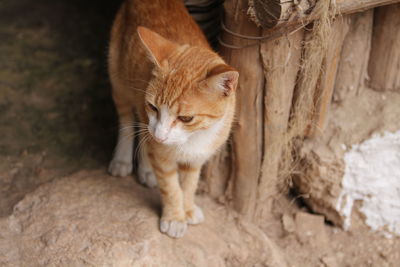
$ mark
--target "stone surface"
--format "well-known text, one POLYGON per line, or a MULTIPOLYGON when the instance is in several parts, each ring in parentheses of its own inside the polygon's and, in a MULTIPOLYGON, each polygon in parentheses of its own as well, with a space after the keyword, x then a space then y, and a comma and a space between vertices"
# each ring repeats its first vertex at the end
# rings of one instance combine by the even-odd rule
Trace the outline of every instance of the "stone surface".
MULTIPOLYGON (((375 134, 381 134, 385 132, 397 132, 400 128, 400 109, 398 103, 400 103, 400 94, 391 92, 377 92, 366 86, 367 75, 366 68, 369 57, 373 11, 366 12, 347 16, 350 20, 350 31, 347 35, 343 47, 333 97, 328 116, 327 126, 321 136, 307 139, 299 154, 301 168, 298 175, 293 179, 295 189, 303 199, 307 206, 315 213, 323 214, 327 220, 338 226, 342 226, 350 224, 351 214, 357 214, 358 208, 354 204, 354 211, 344 211, 341 207, 348 205, 342 201, 344 189, 343 182, 346 169, 345 155, 351 151, 351 149, 371 138, 375 134)), ((368 176, 359 177, 361 183, 368 183, 368 176)), ((366 221, 361 215, 360 221, 366 221)), ((376 166, 383 165, 378 162, 376 166)))
POLYGON ((282 215, 282 225, 284 229, 287 233, 293 233, 295 230, 295 224, 293 219, 291 215, 285 213, 285 214, 282 215))
POLYGON ((328 243, 328 238, 324 226, 324 217, 319 215, 315 215, 303 212, 298 212, 295 217, 295 221, 296 235, 301 243, 308 243, 312 246, 316 247, 321 246, 326 246, 328 243))
POLYGON ((71 176, 65 177, 43 185, 27 195, 15 206, 11 216, 0 218, 0 266, 251 266, 258 264, 269 266, 286 266, 278 250, 260 229, 249 223, 240 219, 233 213, 204 197, 199 198, 199 204, 205 212, 206 219, 203 224, 189 227, 187 234, 182 239, 172 239, 160 233, 158 229, 158 221, 160 210, 160 203, 157 190, 145 188, 139 185, 131 178, 113 178, 100 171, 82 171, 71 176))
MULTIPOLYGON (((389 92, 378 92, 362 86, 357 95, 349 95, 341 102, 332 104, 328 124, 323 136, 306 141, 301 151, 302 165, 301 175, 294 178, 294 182, 297 192, 301 194, 305 202, 314 212, 322 214, 330 221, 339 226, 344 226, 345 219, 349 220, 351 212, 342 210, 340 203, 343 190, 343 180, 346 168, 345 155, 351 151, 352 147, 362 143, 366 140, 370 139, 372 135, 387 132, 396 132, 400 127, 400 111, 398 103, 400 102, 400 94, 389 92)), ((380 163, 378 160, 373 168, 390 163, 390 158, 382 158, 380 163)), ((367 174, 364 178, 360 177, 364 182, 368 182, 367 174)), ((350 220, 345 224, 350 225, 350 220)))
POLYGON ((337 262, 335 258, 331 256, 326 256, 321 258, 321 262, 323 263, 323 266, 328 267, 338 267, 338 266, 337 262))

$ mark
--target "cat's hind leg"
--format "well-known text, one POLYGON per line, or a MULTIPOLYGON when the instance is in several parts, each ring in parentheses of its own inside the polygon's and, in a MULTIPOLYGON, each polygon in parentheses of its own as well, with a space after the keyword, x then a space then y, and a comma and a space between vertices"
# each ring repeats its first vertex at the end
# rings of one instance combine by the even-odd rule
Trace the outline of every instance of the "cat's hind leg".
POLYGON ((139 156, 138 167, 137 173, 139 182, 151 188, 157 186, 156 176, 155 175, 149 159, 146 142, 143 145, 142 151, 139 152, 139 156))
POLYGON ((120 108, 118 112, 120 116, 119 131, 117 144, 114 153, 113 158, 109 165, 108 172, 114 176, 125 176, 129 175, 132 171, 132 164, 133 166, 132 158, 133 150, 134 134, 133 117, 133 113, 130 109, 122 113, 120 108), (122 117, 121 114, 125 114, 122 117))

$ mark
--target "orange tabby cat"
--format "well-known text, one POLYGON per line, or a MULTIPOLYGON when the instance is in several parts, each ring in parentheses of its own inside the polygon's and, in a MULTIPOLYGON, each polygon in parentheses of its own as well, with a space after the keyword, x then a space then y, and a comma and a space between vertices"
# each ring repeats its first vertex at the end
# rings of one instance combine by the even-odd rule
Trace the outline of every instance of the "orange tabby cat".
POLYGON ((212 51, 200 29, 188 13, 181 0, 154 0, 150 1, 130 0, 124 3, 118 13, 113 26, 109 54, 109 69, 113 90, 113 97, 119 117, 120 128, 118 142, 109 169, 111 174, 117 176, 127 176, 132 170, 133 138, 136 128, 140 138, 139 144, 141 151, 138 166, 139 180, 149 186, 158 185, 162 197, 163 209, 160 224, 160 231, 172 237, 181 237, 185 232, 188 224, 198 224, 204 220, 203 211, 193 202, 202 164, 228 139, 235 108, 235 92, 239 73, 224 62, 217 54, 212 51))

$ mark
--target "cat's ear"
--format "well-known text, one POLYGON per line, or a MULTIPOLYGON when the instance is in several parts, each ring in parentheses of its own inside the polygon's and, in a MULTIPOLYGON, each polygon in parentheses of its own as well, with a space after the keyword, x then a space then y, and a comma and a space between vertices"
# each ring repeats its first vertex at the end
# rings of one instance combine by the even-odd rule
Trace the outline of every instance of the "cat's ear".
POLYGON ((178 47, 178 45, 166 39, 160 35, 156 33, 145 27, 139 26, 137 30, 140 39, 146 48, 154 63, 160 67, 163 61, 168 58, 171 53, 178 47))
POLYGON ((237 70, 230 66, 225 64, 220 64, 208 71, 206 79, 201 83, 212 90, 216 90, 222 93, 222 95, 227 96, 236 90, 237 85, 239 76, 239 74, 237 70))

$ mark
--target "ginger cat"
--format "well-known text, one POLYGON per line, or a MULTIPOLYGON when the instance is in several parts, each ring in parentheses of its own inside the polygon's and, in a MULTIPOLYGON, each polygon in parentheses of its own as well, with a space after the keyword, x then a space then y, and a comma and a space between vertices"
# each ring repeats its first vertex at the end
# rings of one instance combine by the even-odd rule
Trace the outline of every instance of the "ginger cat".
POLYGON ((205 161, 228 139, 235 108, 235 92, 239 74, 235 69, 227 65, 210 47, 200 29, 190 16, 181 0, 155 0, 151 1, 127 0, 121 7, 117 15, 112 29, 109 53, 109 70, 112 86, 112 93, 119 117, 120 130, 113 158, 109 166, 109 172, 115 176, 127 176, 132 170, 133 143, 135 132, 139 135, 139 147, 141 151, 138 166, 138 177, 141 182, 150 186, 158 185, 163 206, 160 228, 161 232, 175 238, 183 236, 187 228, 187 224, 198 224, 204 220, 203 212, 195 203, 194 199, 201 168, 205 161))

